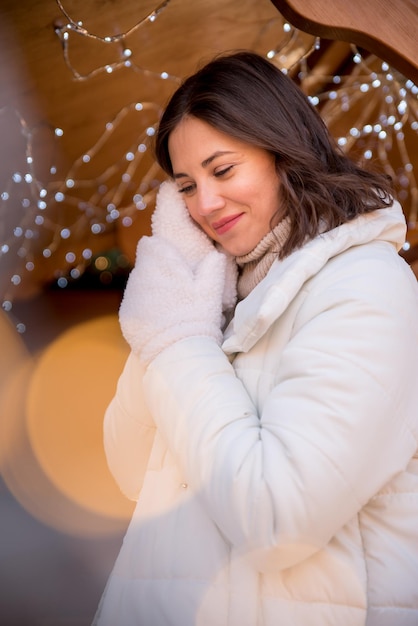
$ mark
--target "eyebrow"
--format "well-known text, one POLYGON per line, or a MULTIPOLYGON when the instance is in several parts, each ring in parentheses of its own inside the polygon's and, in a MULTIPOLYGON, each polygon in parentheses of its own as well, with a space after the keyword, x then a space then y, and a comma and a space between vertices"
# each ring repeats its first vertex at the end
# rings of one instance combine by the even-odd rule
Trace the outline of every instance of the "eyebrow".
MULTIPOLYGON (((206 167, 211 163, 218 157, 234 153, 231 151, 217 151, 211 155, 207 158, 205 159, 201 162, 201 166, 204 168, 206 167)), ((176 179, 184 177, 188 177, 188 174, 180 172, 178 173, 173 173, 173 178, 176 179)))

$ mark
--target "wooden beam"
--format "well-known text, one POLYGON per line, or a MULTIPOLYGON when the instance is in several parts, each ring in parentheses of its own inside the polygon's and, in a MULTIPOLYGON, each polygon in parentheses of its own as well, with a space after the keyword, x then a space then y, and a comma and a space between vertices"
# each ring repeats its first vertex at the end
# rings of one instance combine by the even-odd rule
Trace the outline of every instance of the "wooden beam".
POLYGON ((418 84, 418 0, 353 0, 349 2, 345 0, 271 0, 283 17, 299 30, 328 39, 346 41, 362 47, 390 64, 406 77, 418 84))

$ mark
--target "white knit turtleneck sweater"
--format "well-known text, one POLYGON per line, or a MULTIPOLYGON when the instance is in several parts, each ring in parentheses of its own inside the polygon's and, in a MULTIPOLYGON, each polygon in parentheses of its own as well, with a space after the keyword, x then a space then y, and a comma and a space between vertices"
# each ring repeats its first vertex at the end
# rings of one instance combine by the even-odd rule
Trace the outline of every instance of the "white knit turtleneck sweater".
POLYGON ((290 229, 290 222, 289 218, 284 218, 279 224, 262 239, 252 251, 245 255, 236 257, 236 262, 239 269, 238 286, 238 300, 245 298, 260 281, 265 277, 289 235, 290 229))

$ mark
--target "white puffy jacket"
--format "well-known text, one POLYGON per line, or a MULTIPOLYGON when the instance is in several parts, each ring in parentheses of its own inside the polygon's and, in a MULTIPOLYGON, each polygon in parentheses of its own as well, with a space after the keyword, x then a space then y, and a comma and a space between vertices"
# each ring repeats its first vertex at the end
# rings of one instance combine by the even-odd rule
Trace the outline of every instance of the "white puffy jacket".
POLYGON ((319 237, 281 262, 276 260, 266 278, 238 305, 221 350, 209 337, 189 337, 165 349, 145 371, 134 354, 129 358, 105 418, 105 443, 109 466, 124 493, 139 501, 96 617, 99 626, 418 626, 418 290, 414 275, 397 253, 406 232, 400 205, 393 206, 361 217, 319 237))

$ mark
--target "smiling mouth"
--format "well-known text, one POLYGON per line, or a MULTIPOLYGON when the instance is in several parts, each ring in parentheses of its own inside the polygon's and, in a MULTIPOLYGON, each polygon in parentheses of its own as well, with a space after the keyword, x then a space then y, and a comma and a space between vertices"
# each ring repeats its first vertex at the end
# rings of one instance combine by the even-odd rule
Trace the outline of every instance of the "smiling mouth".
POLYGON ((212 228, 219 234, 222 234, 233 228, 243 215, 243 212, 235 215, 227 217, 212 224, 212 228))

